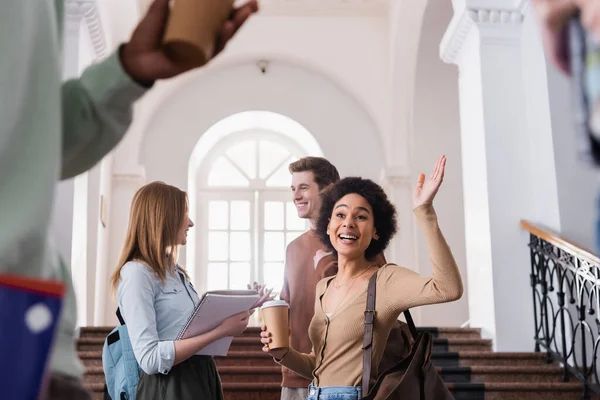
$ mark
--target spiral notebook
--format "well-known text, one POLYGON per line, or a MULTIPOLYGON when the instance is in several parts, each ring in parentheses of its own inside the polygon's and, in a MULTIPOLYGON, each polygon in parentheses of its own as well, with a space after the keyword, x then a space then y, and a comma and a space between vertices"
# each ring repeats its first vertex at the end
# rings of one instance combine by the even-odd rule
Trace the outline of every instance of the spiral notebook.
MULTIPOLYGON (((194 310, 176 339, 179 340, 184 339, 208 332, 220 325, 222 321, 231 316, 250 309, 257 302, 259 298, 258 292, 251 290, 222 290, 220 291, 209 291, 202 296, 199 303, 194 310)), ((225 356, 229 350, 233 337, 229 336, 218 340, 211 343, 195 354, 199 355, 225 356)))

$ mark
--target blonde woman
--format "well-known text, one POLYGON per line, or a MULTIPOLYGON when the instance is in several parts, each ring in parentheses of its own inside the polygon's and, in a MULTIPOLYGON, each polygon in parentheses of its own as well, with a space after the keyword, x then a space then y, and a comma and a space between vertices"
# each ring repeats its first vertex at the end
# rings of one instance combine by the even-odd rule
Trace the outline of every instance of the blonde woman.
MULTIPOLYGON (((188 215, 188 202, 186 193, 179 189, 161 182, 153 182, 142 187, 134 196, 131 207, 129 224, 124 246, 116 269, 111 278, 112 287, 116 292, 117 302, 128 329, 135 356, 142 370, 136 396, 138 400, 176 399, 180 400, 193 399, 217 400, 223 398, 221 383, 214 361, 212 357, 195 355, 198 351, 219 338, 241 334, 247 326, 250 313, 246 312, 232 316, 212 331, 195 337, 179 340, 174 340, 200 299, 186 272, 177 262, 179 247, 186 244, 188 229, 194 226, 188 215)), ((261 286, 256 286, 262 295, 257 306, 269 298, 270 293, 261 286)))

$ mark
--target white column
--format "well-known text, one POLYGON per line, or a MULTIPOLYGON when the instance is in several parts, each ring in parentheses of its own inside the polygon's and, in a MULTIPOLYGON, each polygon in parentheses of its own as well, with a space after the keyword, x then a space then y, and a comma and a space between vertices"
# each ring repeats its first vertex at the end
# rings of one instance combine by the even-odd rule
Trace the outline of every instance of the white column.
MULTIPOLYGON (((414 78, 420 37, 414 33, 420 31, 424 12, 428 2, 416 2, 408 4, 407 1, 399 0, 391 2, 389 13, 390 35, 390 88, 389 92, 390 114, 389 129, 384 138, 386 168, 382 173, 380 183, 397 209, 398 232, 391 242, 386 252, 386 258, 390 262, 411 268, 420 273, 414 215, 412 211, 412 180, 411 175, 413 139, 414 132, 413 119, 414 78)), ((421 307, 411 311, 417 325, 421 323, 421 307)))
MULTIPOLYGON (((72 179, 58 183, 51 229, 51 233, 58 245, 61 256, 70 266, 78 308, 78 326, 88 325, 92 322, 94 310, 94 288, 97 249, 96 232, 98 215, 99 167, 90 172, 86 172, 72 179)), ((64 48, 63 53, 63 79, 70 79, 78 76, 81 70, 94 60, 104 57, 107 53, 107 45, 95 0, 66 0, 65 6, 64 48), (85 40, 84 33, 89 37, 89 42, 85 40), (86 46, 91 46, 88 52, 86 46)))
MULTIPOLYGON (((384 172, 380 182, 391 202, 396 206, 397 212, 397 216, 398 232, 390 243, 386 252, 386 257, 387 261, 403 266, 414 269, 418 274, 419 270, 419 261, 417 256, 415 223, 412 208, 412 191, 413 187, 411 178, 408 171, 400 169, 393 170, 389 169, 384 172)), ((421 322, 421 312, 422 308, 416 308, 410 311, 416 323, 419 326, 421 322)))
MULTIPOLYGON (((86 235, 74 236, 72 232, 76 229, 85 231, 86 219, 76 221, 73 216, 76 211, 78 199, 76 193, 76 188, 87 187, 87 176, 84 174, 79 177, 59 182, 56 187, 50 233, 58 248, 59 254, 69 267, 75 264, 85 263, 87 259, 85 245, 86 235)), ((63 79, 70 79, 78 76, 80 67, 80 42, 83 19, 87 4, 67 2, 65 8, 63 58, 63 79)), ((72 279, 74 283, 76 297, 78 305, 78 317, 86 316, 81 310, 85 309, 86 299, 86 285, 81 283, 87 281, 86 268, 72 269, 72 279)), ((78 318, 78 327, 80 324, 82 318, 78 318)), ((85 198, 81 204, 86 205, 85 198)))
POLYGON ((131 201, 135 193, 145 183, 145 173, 143 167, 139 166, 133 170, 122 170, 117 165, 116 155, 112 155, 109 179, 101 182, 101 192, 104 199, 106 224, 106 228, 98 227, 99 235, 99 248, 102 248, 104 255, 98 257, 98 265, 96 279, 96 297, 94 325, 113 325, 117 323, 115 314, 116 306, 110 285, 109 279, 116 267, 119 256, 123 246, 128 224, 131 201))
POLYGON ((502 8, 480 8, 475 1, 456 1, 454 16, 440 46, 441 57, 445 62, 458 64, 459 70, 459 86, 466 240, 470 322, 473 327, 481 327, 485 337, 493 338, 496 349, 502 351, 525 351, 533 349, 533 324, 532 297, 529 282, 529 254, 524 236, 519 228, 519 220, 531 214, 533 208, 531 182, 533 166, 530 157, 530 144, 528 139, 527 113, 523 85, 521 51, 522 0, 513 9, 505 2, 490 2, 488 7, 499 3, 502 8))
POLYGON ((110 234, 110 225, 112 185, 112 177, 113 155, 110 154, 103 159, 100 167, 99 188, 98 220, 97 229, 97 249, 95 263, 95 278, 90 286, 91 290, 90 295, 94 297, 93 317, 90 322, 97 326, 105 324, 106 305, 112 293, 109 284, 109 278, 116 265, 109 260, 110 234))
MULTIPOLYGON (((64 261, 70 265, 71 261, 72 238, 73 210, 74 179, 59 182, 56 188, 50 228, 50 234, 58 249, 59 253, 64 261)), ((67 6, 66 10, 64 32, 63 61, 63 78, 64 80, 78 76, 79 70, 79 48, 80 28, 82 24, 83 14, 77 10, 67 6)))

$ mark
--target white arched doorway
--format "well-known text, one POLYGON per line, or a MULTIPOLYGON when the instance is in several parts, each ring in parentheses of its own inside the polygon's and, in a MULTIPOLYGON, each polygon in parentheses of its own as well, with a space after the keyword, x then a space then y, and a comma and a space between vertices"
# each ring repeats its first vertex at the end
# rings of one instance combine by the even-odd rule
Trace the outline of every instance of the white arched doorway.
POLYGON ((299 123, 280 114, 263 111, 248 111, 229 116, 218 122, 202 135, 190 158, 189 179, 190 214, 196 225, 190 235, 190 244, 187 249, 187 262, 188 270, 202 290, 231 289, 244 289, 247 283, 254 281, 263 282, 278 292, 282 288, 285 247, 308 228, 305 221, 298 218, 289 191, 290 184, 289 163, 307 155, 321 156, 322 152, 314 137, 299 123))

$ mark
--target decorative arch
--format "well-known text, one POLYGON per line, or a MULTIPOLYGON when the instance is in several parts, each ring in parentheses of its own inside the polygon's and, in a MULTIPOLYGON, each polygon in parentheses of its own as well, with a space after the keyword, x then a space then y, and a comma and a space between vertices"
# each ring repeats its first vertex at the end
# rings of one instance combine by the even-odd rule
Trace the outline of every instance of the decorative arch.
POLYGON ((222 141, 233 135, 239 136, 245 132, 261 131, 265 134, 271 133, 286 138, 305 153, 316 156, 323 156, 322 149, 312 134, 302 125, 293 119, 281 114, 269 111, 246 111, 233 114, 217 122, 208 128, 200 138, 195 146, 190 158, 190 175, 195 174, 195 172, 202 164, 204 160, 215 147, 222 141))

